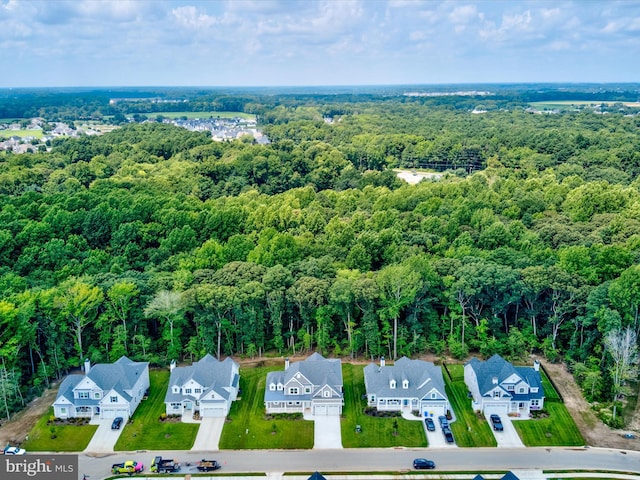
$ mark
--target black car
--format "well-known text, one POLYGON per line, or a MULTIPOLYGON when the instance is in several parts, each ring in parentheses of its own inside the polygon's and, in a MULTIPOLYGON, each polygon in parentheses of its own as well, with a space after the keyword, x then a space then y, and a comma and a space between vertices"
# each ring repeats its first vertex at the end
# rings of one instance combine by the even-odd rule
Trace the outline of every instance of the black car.
POLYGON ((490 420, 495 431, 503 431, 504 428, 500 418, 497 414, 491 414, 490 416, 490 420))
POLYGON ((433 469, 435 468, 435 464, 433 461, 422 458, 418 458, 414 459, 413 464, 414 469, 433 469))
POLYGON ((447 427, 443 427, 442 430, 444 436, 447 443, 454 443, 454 438, 452 432, 448 426, 447 427))
POLYGON ((123 417, 115 417, 113 421, 111 427, 111 429, 115 430, 120 429, 121 426, 123 422, 123 417))
POLYGON ((424 421, 425 421, 425 424, 428 431, 435 431, 435 424, 432 418, 428 417, 426 417, 424 421))

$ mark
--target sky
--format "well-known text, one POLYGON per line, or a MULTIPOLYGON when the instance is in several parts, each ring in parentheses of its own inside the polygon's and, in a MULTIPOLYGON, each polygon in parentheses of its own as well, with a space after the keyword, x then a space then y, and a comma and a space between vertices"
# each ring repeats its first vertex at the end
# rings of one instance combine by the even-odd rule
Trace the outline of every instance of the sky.
POLYGON ((570 82, 640 82, 640 0, 519 1, 515 0, 469 1, 369 0, 0 0, 0 87, 117 86, 288 86, 570 82))

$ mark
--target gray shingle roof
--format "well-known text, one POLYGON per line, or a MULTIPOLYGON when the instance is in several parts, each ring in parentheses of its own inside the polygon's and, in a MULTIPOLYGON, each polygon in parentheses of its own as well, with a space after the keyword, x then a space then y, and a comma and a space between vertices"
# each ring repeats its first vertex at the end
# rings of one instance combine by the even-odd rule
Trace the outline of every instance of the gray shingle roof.
POLYGON ((223 361, 219 361, 211 355, 207 354, 203 358, 189 366, 174 368, 171 373, 167 392, 165 396, 165 402, 178 402, 188 398, 195 399, 195 396, 178 393, 172 393, 173 385, 182 386, 192 379, 203 387, 203 396, 212 390, 222 397, 228 399, 230 395, 229 387, 237 388, 239 377, 236 372, 232 377, 232 372, 237 371, 238 365, 232 358, 228 357, 223 361))
POLYGON ((343 394, 342 390, 343 382, 340 359, 326 359, 317 352, 302 361, 291 363, 289 367, 283 371, 268 372, 266 382, 265 401, 281 401, 285 399, 289 401, 293 401, 310 400, 313 394, 303 394, 295 396, 289 395, 285 395, 283 391, 269 391, 269 385, 273 383, 285 385, 294 378, 297 373, 301 374, 307 379, 316 387, 328 385, 334 389, 341 398, 343 394))
POLYGON ((518 394, 512 391, 508 392, 516 399, 540 398, 544 396, 543 388, 541 382, 540 373, 532 367, 516 367, 504 359, 500 355, 496 354, 484 362, 474 357, 468 363, 473 369, 476 374, 480 394, 484 395, 495 388, 492 378, 497 378, 498 384, 502 384, 506 379, 515 374, 527 383, 532 387, 538 387, 538 393, 518 394))
MULTIPOLYGON (((126 391, 132 389, 142 374, 148 366, 148 362, 135 362, 124 356, 123 356, 115 362, 110 364, 97 364, 90 368, 89 372, 86 377, 90 379, 101 389, 106 393, 112 389, 128 401, 132 398, 126 391)), ((85 377, 85 375, 79 375, 75 374, 67 376, 61 385, 56 400, 63 396, 77 406, 83 406, 98 405, 101 400, 93 399, 73 399, 73 390, 85 377)))
POLYGON ((380 397, 422 398, 434 388, 445 397, 445 387, 441 369, 430 362, 419 360, 411 360, 406 357, 402 357, 396 361, 394 365, 385 365, 384 367, 371 363, 364 368, 365 383, 367 394, 374 394, 380 397), (396 389, 390 389, 390 380, 396 380, 396 389), (403 390, 402 385, 404 379, 408 380, 408 388, 403 390))

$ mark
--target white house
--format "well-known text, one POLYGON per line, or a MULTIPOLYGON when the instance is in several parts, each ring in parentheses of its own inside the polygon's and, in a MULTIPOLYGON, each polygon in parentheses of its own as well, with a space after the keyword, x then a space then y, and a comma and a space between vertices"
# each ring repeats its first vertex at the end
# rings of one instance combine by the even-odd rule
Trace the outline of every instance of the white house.
POLYGON ((96 416, 107 419, 119 417, 126 419, 132 415, 150 386, 149 377, 149 362, 135 362, 123 356, 112 364, 97 364, 92 367, 88 360, 85 361, 85 375, 75 374, 67 376, 60 386, 56 400, 53 404, 54 416, 59 418, 90 417, 96 416))
POLYGON ((450 408, 441 369, 430 362, 419 360, 411 360, 406 357, 399 358, 394 365, 387 365, 383 356, 379 365, 371 363, 364 368, 364 378, 368 405, 379 410, 394 411, 410 410, 419 412, 424 416, 436 416, 445 415, 450 408))
POLYGON ((267 413, 283 413, 308 412, 315 415, 341 415, 344 402, 341 363, 339 359, 326 359, 316 352, 314 354, 302 361, 290 364, 288 359, 285 360, 285 367, 284 371, 269 372, 267 376, 264 401, 267 413))
POLYGON ((517 416, 528 416, 531 410, 541 410, 544 405, 544 395, 539 368, 539 362, 535 361, 533 367, 514 366, 496 354, 486 361, 473 358, 464 365, 464 376, 465 382, 472 396, 472 409, 486 413, 513 414, 517 416))
POLYGON ((177 367, 172 361, 169 385, 165 398, 166 414, 191 415, 198 411, 201 418, 212 417, 225 417, 229 412, 232 402, 236 400, 239 388, 239 364, 228 356, 222 363, 208 353, 205 357, 189 366, 177 367))

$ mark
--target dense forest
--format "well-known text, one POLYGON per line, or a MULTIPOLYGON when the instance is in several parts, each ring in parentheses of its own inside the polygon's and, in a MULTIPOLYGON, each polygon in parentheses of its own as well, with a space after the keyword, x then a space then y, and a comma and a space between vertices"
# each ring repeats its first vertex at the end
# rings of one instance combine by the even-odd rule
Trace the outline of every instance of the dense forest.
MULTIPOLYGON (((625 332, 632 335, 631 354, 635 355, 640 324, 640 117, 626 110, 603 114, 588 109, 554 115, 534 115, 524 108, 521 93, 494 99, 467 97, 433 98, 396 96, 276 97, 225 96, 224 106, 257 113, 271 144, 258 146, 248 139, 215 144, 208 135, 158 123, 128 124, 102 136, 56 140, 51 151, 29 154, 0 153, 0 406, 6 416, 85 359, 103 363, 124 355, 164 366, 174 359, 191 361, 207 353, 248 357, 305 353, 314 350, 327 355, 365 358, 415 356, 425 353, 460 358, 498 353, 517 363, 536 351, 552 361, 568 361, 587 398, 611 406, 634 386, 633 360, 622 372, 610 341, 625 332), (398 179, 392 168, 426 168, 444 172, 441 178, 410 185, 398 179), (483 114, 470 113, 482 103, 483 114)), ((609 423, 620 425, 622 418, 603 413, 609 423)))

